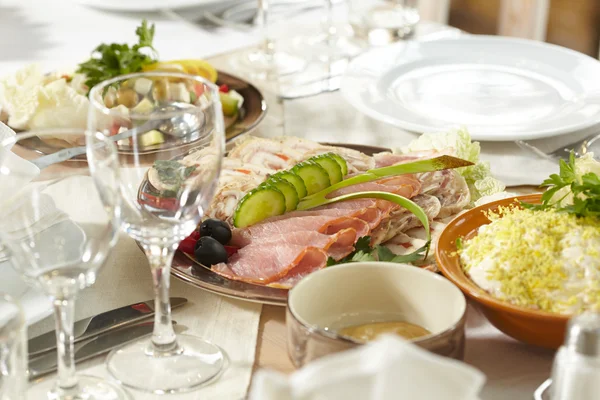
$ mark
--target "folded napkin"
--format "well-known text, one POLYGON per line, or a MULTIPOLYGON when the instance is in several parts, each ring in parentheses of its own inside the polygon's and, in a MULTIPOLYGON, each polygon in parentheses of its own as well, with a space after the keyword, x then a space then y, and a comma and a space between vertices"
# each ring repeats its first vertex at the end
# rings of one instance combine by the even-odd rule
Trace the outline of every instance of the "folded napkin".
POLYGON ((331 355, 315 361, 289 376, 273 371, 261 370, 256 373, 248 400, 395 400, 400 399, 423 400, 439 399, 450 400, 476 400, 485 380, 484 374, 472 367, 458 361, 436 355, 396 336, 384 335, 375 341, 355 349, 331 355))
MULTIPOLYGON (((54 225, 67 219, 66 215, 56 208, 55 203, 49 195, 41 193, 48 184, 38 182, 30 183, 40 174, 40 170, 36 165, 11 152, 12 144, 5 144, 0 147, 0 217, 3 225, 1 230, 13 240, 21 239, 38 233, 54 225)), ((8 139, 17 135, 12 129, 0 122, 0 143, 4 143, 8 139)))

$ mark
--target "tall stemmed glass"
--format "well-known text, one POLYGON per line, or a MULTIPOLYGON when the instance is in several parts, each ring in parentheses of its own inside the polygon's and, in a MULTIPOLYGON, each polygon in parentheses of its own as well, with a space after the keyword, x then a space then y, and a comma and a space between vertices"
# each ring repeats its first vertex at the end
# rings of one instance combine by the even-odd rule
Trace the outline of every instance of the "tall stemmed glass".
POLYGON ((324 17, 321 32, 315 34, 301 35, 294 39, 294 46, 297 52, 306 58, 326 62, 330 62, 342 59, 350 58, 359 54, 364 48, 364 43, 358 40, 354 35, 347 16, 348 12, 348 0, 324 0, 324 17), (338 12, 344 15, 337 19, 338 12))
MULTIPOLYGON (((41 131, 21 134, 5 140, 0 147, 0 187, 2 191, 0 202, 0 240, 3 244, 13 266, 27 282, 41 289, 52 298, 56 321, 58 364, 58 381, 48 392, 48 399, 73 400, 79 399, 98 400, 113 400, 130 398, 120 386, 97 377, 75 375, 73 338, 74 306, 75 298, 80 290, 92 285, 112 246, 116 243, 119 229, 120 201, 113 201, 103 205, 85 160, 63 162, 41 170, 33 163, 44 156, 39 153, 25 150, 33 143, 44 144, 45 151, 53 155, 61 149, 48 143, 57 143, 56 136, 65 135, 64 131, 41 131)), ((115 146, 103 137, 96 137, 97 143, 103 147, 102 157, 97 159, 96 166, 98 175, 112 179, 117 160, 115 146)), ((85 134, 82 130, 71 135, 84 140, 85 134)), ((36 386, 31 389, 37 393, 46 388, 36 386)), ((114 198, 113 191, 101 195, 114 198)))
MULTIPOLYGON (((172 326, 169 298, 169 282, 171 261, 180 241, 193 232, 212 198, 219 175, 224 148, 224 124, 218 88, 202 78, 183 74, 153 72, 128 75, 101 83, 91 90, 87 146, 93 154, 99 153, 102 160, 104 148, 97 145, 95 133, 111 136, 126 132, 119 142, 120 149, 118 179, 96 175, 100 193, 117 191, 122 199, 122 228, 131 237, 140 243, 149 261, 154 284, 156 310, 153 337, 129 344, 111 353, 107 361, 109 371, 117 380, 130 387, 155 393, 171 393, 190 390, 216 377, 224 366, 224 355, 218 347, 200 338, 187 335, 176 336, 172 326)), ((93 175, 95 175, 95 158, 91 158, 93 175)))
POLYGON ((302 71, 305 67, 306 63, 302 58, 283 50, 277 49, 275 40, 272 33, 272 27, 269 20, 270 15, 269 10, 270 4, 270 0, 258 0, 258 11, 256 19, 258 27, 261 31, 263 38, 258 48, 240 54, 237 58, 238 65, 248 71, 256 78, 270 78, 302 71))

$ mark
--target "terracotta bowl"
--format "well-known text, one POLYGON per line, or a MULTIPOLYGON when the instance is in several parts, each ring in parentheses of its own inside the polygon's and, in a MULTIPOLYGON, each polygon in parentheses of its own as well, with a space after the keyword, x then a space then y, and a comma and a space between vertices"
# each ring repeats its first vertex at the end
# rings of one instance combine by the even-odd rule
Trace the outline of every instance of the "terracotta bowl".
POLYGON ((490 223, 489 219, 484 215, 483 211, 492 210, 496 211, 501 206, 507 206, 517 199, 531 203, 540 203, 541 195, 535 194, 500 200, 473 209, 459 216, 449 223, 440 236, 436 251, 436 256, 439 268, 444 275, 461 289, 465 295, 477 303, 487 318, 493 325, 506 334, 522 342, 542 347, 555 349, 563 344, 566 326, 570 316, 552 313, 516 306, 495 298, 479 287, 464 273, 457 255, 456 238, 463 238, 468 239, 475 236, 479 227, 490 223))
POLYGON ((323 269, 307 276, 290 291, 286 316, 288 353, 294 365, 298 367, 323 356, 358 346, 363 343, 338 334, 327 327, 355 325, 364 323, 400 320, 420 325, 429 330, 431 334, 411 340, 417 345, 437 354, 461 360, 464 355, 466 300, 462 292, 441 276, 409 265, 379 262, 358 262, 323 269))

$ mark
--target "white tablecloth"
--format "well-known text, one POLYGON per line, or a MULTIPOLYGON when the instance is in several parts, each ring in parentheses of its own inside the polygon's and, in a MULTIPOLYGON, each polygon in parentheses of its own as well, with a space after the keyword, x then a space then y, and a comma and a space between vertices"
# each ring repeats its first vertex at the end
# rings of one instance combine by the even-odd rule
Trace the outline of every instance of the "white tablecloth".
MULTIPOLYGON (((101 43, 135 41, 134 31, 140 20, 140 15, 109 13, 83 7, 70 0, 4 0, 0 4, 0 75, 34 61, 42 61, 48 69, 74 64, 86 58, 92 48, 101 43)), ((172 295, 188 297, 192 304, 174 313, 174 318, 191 332, 212 340, 224 347, 232 358, 234 369, 222 379, 223 390, 208 388, 190 395, 172 396, 172 398, 197 398, 234 399, 247 385, 254 357, 258 318, 261 306, 221 298, 175 281, 172 287, 172 295)), ((471 308, 468 326, 467 361, 484 371, 488 379, 482 399, 531 399, 533 390, 548 376, 553 353, 518 343, 497 331, 475 310, 471 308)), ((257 132, 264 135, 283 134, 296 135, 324 141, 361 143, 386 146, 402 146, 415 136, 366 117, 346 106, 338 92, 321 96, 271 105, 276 118, 281 117, 281 126, 264 124, 257 132), (272 125, 284 130, 270 130, 272 125)), ((126 239, 121 241, 96 285, 82 294, 77 309, 78 318, 151 297, 150 275, 144 257, 131 240, 126 239)), ((157 24, 155 44, 163 59, 201 58, 254 44, 258 38, 256 33, 241 33, 223 29, 212 32, 204 31, 157 14, 145 15, 157 24)), ((482 143, 483 158, 492 162, 492 167, 497 176, 512 185, 537 183, 557 167, 552 163, 542 161, 528 154, 512 143, 482 143)), ((32 334, 51 329, 51 321, 46 321, 31 328, 32 334)), ((104 374, 104 369, 95 361, 89 372, 104 374)), ((150 397, 139 394, 135 398, 146 399, 150 397)), ((557 147, 556 142, 550 142, 549 147, 557 147)))

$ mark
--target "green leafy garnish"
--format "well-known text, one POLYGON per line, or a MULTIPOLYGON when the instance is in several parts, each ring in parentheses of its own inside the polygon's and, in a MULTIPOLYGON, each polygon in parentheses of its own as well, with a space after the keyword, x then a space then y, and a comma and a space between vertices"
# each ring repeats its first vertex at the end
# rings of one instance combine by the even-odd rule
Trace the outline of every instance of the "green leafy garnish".
POLYGON ((521 203, 522 207, 533 210, 546 210, 552 208, 562 212, 566 212, 581 217, 585 217, 592 216, 596 217, 600 216, 600 177, 596 174, 592 172, 588 172, 582 175, 578 175, 575 154, 571 152, 568 163, 561 159, 559 163, 560 167, 559 174, 553 174, 542 183, 541 187, 545 187, 548 189, 543 193, 540 204, 521 203))
POLYGON ((172 188, 167 192, 172 193, 176 193, 185 180, 196 170, 196 166, 189 166, 187 167, 176 161, 166 160, 159 160, 154 162, 153 168, 157 171, 160 181, 166 185, 170 186, 172 188))
POLYGON ((141 25, 135 30, 138 37, 138 43, 130 47, 128 44, 102 44, 96 47, 93 51, 90 59, 80 64, 76 72, 86 75, 87 79, 85 83, 89 90, 94 86, 101 82, 118 76, 142 71, 143 66, 154 63, 158 59, 156 50, 153 46, 153 40, 155 32, 155 28, 154 24, 149 26, 146 20, 143 20, 141 25), (141 51, 142 49, 149 50, 149 54, 141 51))
POLYGON ((377 245, 373 247, 370 246, 371 236, 365 236, 360 238, 359 238, 355 245, 355 250, 347 256, 342 259, 337 261, 330 257, 327 259, 327 266, 335 265, 354 262, 371 261, 376 261, 400 263, 410 263, 426 257, 429 247, 429 242, 424 246, 409 254, 403 255, 396 255, 386 247, 381 245, 377 245))

